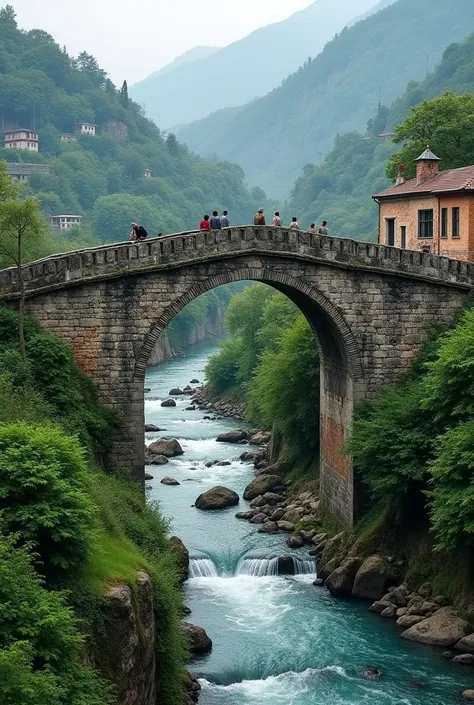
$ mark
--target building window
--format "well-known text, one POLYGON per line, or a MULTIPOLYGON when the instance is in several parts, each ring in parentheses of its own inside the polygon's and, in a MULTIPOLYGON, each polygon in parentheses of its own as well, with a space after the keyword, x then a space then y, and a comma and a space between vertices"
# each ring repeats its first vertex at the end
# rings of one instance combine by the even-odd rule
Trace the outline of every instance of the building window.
POLYGON ((401 238, 401 249, 406 249, 407 243, 407 226, 401 226, 400 230, 401 238))
POLYGON ((455 206, 452 210, 452 238, 460 238, 460 208, 455 206))
POLYGON ((443 238, 447 238, 448 236, 448 210, 447 208, 443 208, 441 212, 441 237, 443 238))
POLYGON ((428 209, 424 210, 418 210, 418 238, 423 239, 433 238, 433 216, 434 212, 433 209, 428 209))
POLYGON ((386 242, 388 246, 395 246, 395 218, 386 218, 386 242))

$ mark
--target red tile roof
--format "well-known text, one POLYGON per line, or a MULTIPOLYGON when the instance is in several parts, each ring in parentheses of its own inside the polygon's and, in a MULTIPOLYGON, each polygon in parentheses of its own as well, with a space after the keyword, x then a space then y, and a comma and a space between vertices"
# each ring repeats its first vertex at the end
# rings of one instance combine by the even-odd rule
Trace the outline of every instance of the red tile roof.
POLYGON ((453 192, 468 191, 466 192, 474 191, 474 165, 463 168, 448 170, 442 172, 420 185, 418 185, 416 178, 399 185, 394 186, 374 195, 373 198, 381 199, 388 198, 407 197, 419 195, 439 194, 453 192))

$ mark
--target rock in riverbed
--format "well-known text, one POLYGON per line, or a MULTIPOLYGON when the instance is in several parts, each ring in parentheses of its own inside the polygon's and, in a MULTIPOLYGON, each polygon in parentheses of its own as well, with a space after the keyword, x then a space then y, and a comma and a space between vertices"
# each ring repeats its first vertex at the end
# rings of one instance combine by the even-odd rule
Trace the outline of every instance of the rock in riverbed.
POLYGON ((182 631, 186 638, 187 638, 190 651, 194 654, 200 654, 208 652, 212 649, 212 642, 205 630, 201 627, 185 622, 183 622, 181 626, 182 631))
POLYGON ((179 486, 180 484, 176 479, 169 477, 164 477, 160 482, 165 485, 172 486, 179 486))
POLYGON ((161 404, 161 407, 176 407, 176 402, 172 399, 166 399, 168 400, 164 400, 161 404))
POLYGON ((170 396, 179 396, 184 395, 185 392, 179 388, 174 388, 170 390, 169 395, 170 396))
POLYGON ((255 499, 257 497, 273 490, 277 487, 280 487, 282 482, 280 477, 272 475, 262 475, 255 478, 245 489, 243 497, 247 501, 255 499))
POLYGON ((170 438, 162 438, 157 441, 153 443, 148 446, 148 453, 152 455, 161 455, 169 458, 172 457, 179 456, 185 454, 179 443, 176 439, 170 438))
POLYGON ((184 582, 188 577, 189 571, 189 552, 185 545, 179 537, 174 536, 169 539, 170 544, 170 548, 176 557, 177 561, 181 574, 181 578, 184 582))
POLYGON ((333 571, 326 580, 325 585, 331 594, 342 596, 348 596, 352 594, 355 577, 361 565, 361 560, 358 558, 353 558, 347 560, 338 568, 333 571))
POLYGON ((146 459, 146 463, 149 465, 164 465, 168 463, 169 463, 169 460, 166 456, 162 455, 151 455, 146 459))
POLYGON ((161 429, 153 424, 145 424, 145 432, 159 432, 160 430, 161 429))
POLYGON ((195 502, 196 507, 203 510, 213 510, 222 509, 237 505, 239 502, 239 497, 237 493, 230 489, 221 486, 217 486, 200 495, 195 502))
POLYGON ((466 621, 452 614, 440 613, 428 618, 408 629, 402 635, 404 638, 422 643, 433 645, 450 647, 455 645, 466 636, 473 632, 473 627, 466 621))
POLYGON ((222 434, 217 437, 217 442, 238 443, 244 440, 248 440, 248 435, 247 431, 243 430, 235 430, 222 434))
POLYGON ((366 559, 357 573, 353 587, 352 596, 356 598, 376 600, 380 599, 384 594, 387 578, 387 564, 383 557, 378 555, 373 555, 366 559))

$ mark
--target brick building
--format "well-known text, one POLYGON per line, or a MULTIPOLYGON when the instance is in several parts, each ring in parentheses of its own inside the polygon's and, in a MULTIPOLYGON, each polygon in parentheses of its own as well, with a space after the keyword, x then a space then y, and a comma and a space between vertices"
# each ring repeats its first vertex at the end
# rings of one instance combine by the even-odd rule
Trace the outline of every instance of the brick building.
POLYGON ((373 196, 379 205, 379 243, 411 250, 424 250, 458 259, 474 261, 474 166, 442 171, 439 168, 440 159, 428 148, 417 160, 417 178, 406 181, 404 177, 404 166, 400 166, 398 177, 395 185, 373 196))

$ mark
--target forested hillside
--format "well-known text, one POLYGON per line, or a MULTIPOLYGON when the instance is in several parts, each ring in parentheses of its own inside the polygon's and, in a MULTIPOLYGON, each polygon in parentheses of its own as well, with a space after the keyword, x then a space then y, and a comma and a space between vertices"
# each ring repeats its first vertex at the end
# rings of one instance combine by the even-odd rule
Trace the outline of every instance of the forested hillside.
POLYGON ((316 56, 330 39, 355 17, 367 11, 376 4, 375 0, 316 0, 307 8, 296 13, 286 20, 266 26, 253 32, 248 36, 223 48, 212 56, 186 65, 177 67, 163 75, 163 72, 156 73, 131 87, 130 93, 134 100, 145 105, 149 116, 161 126, 172 129, 204 117, 216 110, 241 105, 257 97, 261 97, 274 88, 310 56, 316 56))
MULTIPOLYGON (((387 161, 398 148, 391 140, 383 140, 378 135, 384 131, 392 131, 422 100, 435 98, 447 90, 456 93, 474 92, 474 34, 466 40, 448 47, 436 69, 422 82, 411 81, 402 96, 395 101, 390 108, 382 105, 368 124, 367 133, 348 133, 337 137, 334 146, 321 165, 312 164, 306 166, 295 184, 288 206, 289 215, 297 214, 303 226, 315 218, 324 218, 330 223, 331 233, 357 239, 375 238, 377 226, 377 207, 370 197, 390 184, 385 172, 387 161)), ((414 168, 413 159, 420 154, 427 140, 443 160, 441 168, 464 166, 473 162, 474 155, 472 133, 468 125, 464 127, 459 115, 442 134, 437 134, 433 123, 426 126, 428 130, 414 146, 409 156, 405 154, 401 159, 395 159, 395 166, 401 160, 406 164, 408 177, 414 168), (453 139, 461 138, 462 161, 457 160, 451 148, 453 139)))
POLYGON ((29 189, 38 199, 45 213, 66 210, 86 216, 84 228, 103 240, 115 240, 127 237, 131 220, 141 221, 151 234, 195 228, 205 211, 228 208, 232 222, 249 222, 255 210, 265 198, 260 188, 253 194, 245 187, 243 172, 238 166, 226 163, 213 164, 191 154, 170 134, 161 133, 154 123, 144 117, 140 107, 129 100, 126 84, 118 91, 92 56, 85 52, 73 59, 43 30, 23 31, 17 27, 13 8, 6 6, 0 13, 0 97, 2 129, 35 127, 39 132, 39 154, 24 150, 0 149, 0 159, 48 164, 52 173, 32 175, 29 189), (80 136, 77 143, 61 143, 59 134, 74 132, 75 124, 83 121, 97 124, 97 136, 80 136), (145 178, 145 168, 151 169, 153 178, 145 178))
POLYGON ((387 104, 403 91, 408 81, 422 79, 426 73, 428 56, 432 66, 439 60, 445 47, 451 42, 463 40, 474 28, 474 4, 470 0, 398 0, 394 4, 345 30, 325 47, 322 53, 291 76, 280 87, 261 99, 241 108, 213 114, 208 118, 182 129, 178 134, 191 148, 204 155, 214 153, 224 158, 235 160, 243 167, 250 182, 259 184, 273 196, 281 197, 289 193, 291 183, 305 164, 317 162, 320 156, 331 148, 337 133, 364 128, 369 117, 373 114, 380 99, 387 104))

